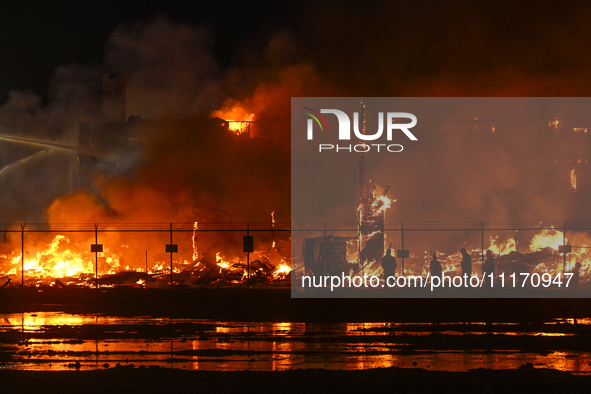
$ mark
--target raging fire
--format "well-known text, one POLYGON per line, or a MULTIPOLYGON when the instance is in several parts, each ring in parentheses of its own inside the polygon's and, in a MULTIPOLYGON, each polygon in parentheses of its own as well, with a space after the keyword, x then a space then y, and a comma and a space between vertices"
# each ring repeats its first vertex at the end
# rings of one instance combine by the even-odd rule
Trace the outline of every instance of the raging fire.
POLYGON ((503 255, 508 254, 512 252, 517 251, 517 243, 514 238, 510 238, 506 241, 504 243, 498 240, 498 236, 494 238, 490 236, 490 246, 487 248, 496 255, 503 255))
POLYGON ((386 212, 387 209, 390 208, 392 203, 397 201, 389 199, 387 196, 382 195, 375 198, 372 204, 372 208, 374 215, 378 215, 386 212))
POLYGON ((127 286, 132 287, 149 287, 170 286, 170 272, 172 263, 173 279, 175 284, 192 285, 232 283, 239 284, 247 280, 249 266, 251 280, 255 283, 272 283, 289 278, 291 267, 289 259, 284 257, 285 248, 270 240, 261 243, 262 248, 250 254, 250 264, 247 264, 246 257, 241 248, 228 246, 226 250, 211 253, 211 232, 204 235, 202 245, 198 244, 198 225, 196 221, 192 226, 193 232, 188 238, 193 248, 185 248, 185 254, 175 254, 171 263, 169 253, 159 252, 152 245, 155 241, 163 246, 170 241, 156 235, 148 240, 146 233, 124 234, 129 244, 121 244, 122 234, 114 232, 101 234, 104 244, 102 253, 91 253, 89 245, 96 243, 95 237, 82 233, 66 236, 60 233, 47 240, 45 233, 28 233, 21 252, 19 236, 18 248, 9 240, 0 245, 5 249, 4 254, 0 254, 0 285, 21 286, 21 276, 25 286, 73 286, 96 287, 95 274, 98 275, 98 284, 102 287, 127 286), (7 248, 13 248, 12 252, 6 253, 7 248))
POLYGON ((250 129, 250 125, 255 121, 255 114, 246 110, 241 106, 236 104, 226 109, 217 110, 212 113, 212 117, 216 117, 227 121, 229 130, 233 131, 237 136, 251 130, 250 129))
MULTIPOLYGON (((40 250, 36 251, 32 257, 25 257, 23 266, 25 275, 29 277, 40 278, 63 278, 78 277, 84 274, 89 274, 94 272, 94 262, 91 253, 83 253, 73 250, 76 245, 70 245, 70 238, 59 234, 54 237, 50 243, 40 250)), ((0 257, 9 261, 10 268, 9 273, 15 273, 20 270, 21 262, 21 257, 20 253, 13 253, 9 255, 0 255, 0 257)), ((119 256, 110 252, 105 250, 106 257, 105 260, 110 270, 119 268, 119 256)))
POLYGON ((558 251, 558 247, 563 244, 564 241, 568 242, 568 239, 564 240, 562 231, 558 231, 553 228, 548 229, 544 229, 539 233, 534 235, 530 243, 529 248, 531 252, 539 251, 545 248, 551 248, 558 251))
POLYGON ((284 277, 290 273, 291 271, 291 266, 284 262, 279 264, 273 274, 274 277, 284 277))

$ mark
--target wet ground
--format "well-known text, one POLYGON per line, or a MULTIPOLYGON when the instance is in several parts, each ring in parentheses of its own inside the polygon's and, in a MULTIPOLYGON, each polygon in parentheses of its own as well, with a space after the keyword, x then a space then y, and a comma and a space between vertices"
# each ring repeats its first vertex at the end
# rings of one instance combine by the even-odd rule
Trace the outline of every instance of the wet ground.
POLYGON ((0 369, 21 370, 93 370, 120 367, 162 367, 186 370, 221 371, 279 371, 316 368, 328 370, 360 370, 391 367, 418 368, 434 371, 468 371, 476 368, 497 369, 514 369, 530 362, 534 368, 549 368, 581 374, 591 374, 591 319, 555 319, 538 323, 438 322, 311 323, 289 322, 231 322, 206 319, 105 316, 101 314, 74 314, 59 312, 38 311, 34 312, 0 314, 0 369))

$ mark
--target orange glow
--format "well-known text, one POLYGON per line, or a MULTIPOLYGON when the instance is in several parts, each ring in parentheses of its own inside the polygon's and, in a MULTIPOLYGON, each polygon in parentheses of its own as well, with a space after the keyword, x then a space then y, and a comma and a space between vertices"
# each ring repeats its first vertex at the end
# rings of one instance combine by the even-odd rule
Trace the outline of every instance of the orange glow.
POLYGON ((250 130, 250 123, 255 121, 255 114, 248 111, 238 104, 233 104, 229 107, 214 111, 211 116, 226 120, 228 121, 228 126, 231 131, 238 135, 250 130))
POLYGON ((279 264, 273 274, 274 277, 284 277, 290 273, 291 271, 291 266, 284 262, 279 264))
POLYGON ((558 231, 552 228, 550 229, 545 229, 540 233, 536 234, 532 239, 529 247, 530 251, 535 252, 543 249, 548 247, 557 250, 559 245, 563 245, 563 235, 562 231, 558 231))
POLYGON ((517 251, 517 244, 514 238, 510 238, 504 243, 498 241, 498 237, 490 237, 490 245, 487 250, 491 250, 494 254, 499 255, 503 255, 511 253, 509 252, 517 251))
POLYGON ((199 259, 198 246, 198 224, 197 220, 194 224, 193 229, 192 243, 193 247, 193 256, 192 254, 193 261, 195 261, 199 259))
POLYGON ((374 210, 374 214, 377 215, 384 213, 389 208, 390 208, 392 203, 396 201, 397 200, 390 200, 388 197, 384 196, 380 196, 375 198, 373 203, 372 204, 372 209, 374 210))
MULTIPOLYGON (((95 243, 94 235, 70 236, 59 234, 47 239, 45 235, 29 235, 25 242, 25 256, 22 273, 26 286, 95 286, 95 271, 98 257, 98 276, 102 279, 100 285, 105 287, 146 285, 146 277, 129 275, 116 276, 117 273, 128 272, 147 273, 151 275, 156 287, 163 284, 170 272, 169 255, 151 250, 152 261, 148 263, 148 253, 133 253, 129 245, 133 246, 135 242, 134 238, 125 237, 131 244, 124 244, 116 233, 104 233, 100 238, 105 238, 103 249, 97 256, 89 250, 89 245, 95 243), (114 245, 114 249, 109 249, 106 245, 114 245)), ((188 237, 189 248, 186 258, 175 256, 173 263, 173 274, 184 274, 178 280, 192 284, 199 280, 208 280, 212 283, 220 279, 228 283, 240 284, 247 276, 245 256, 231 251, 215 253, 215 260, 209 260, 199 253, 197 246, 197 223, 193 224, 193 238, 188 237)), ((281 255, 276 243, 272 242, 251 254, 251 270, 262 279, 269 281, 284 279, 291 271, 290 260, 281 255)), ((0 255, 0 276, 12 278, 15 285, 20 286, 21 272, 21 250, 16 248, 10 253, 0 255)), ((145 234, 138 237, 145 243, 145 234)))
POLYGON ((230 262, 226 261, 220 252, 217 252, 216 255, 216 264, 222 268, 223 269, 230 269, 231 265, 230 262))
MULTIPOLYGON (((40 250, 36 251, 33 257, 29 257, 25 256, 24 265, 24 272, 26 276, 40 278, 56 278, 77 277, 85 273, 94 273, 94 262, 93 255, 89 252, 85 256, 71 249, 70 239, 63 235, 56 235, 50 243, 40 250)), ((16 273, 17 267, 21 266, 21 258, 20 254, 14 254, 7 256, 0 256, 9 260, 11 265, 15 267, 9 271, 16 273)), ((114 266, 119 266, 119 256, 110 253, 108 260, 114 266)))
POLYGON ((575 169, 573 168, 570 173, 570 180, 571 188, 574 190, 576 190, 577 186, 577 177, 575 173, 575 169))

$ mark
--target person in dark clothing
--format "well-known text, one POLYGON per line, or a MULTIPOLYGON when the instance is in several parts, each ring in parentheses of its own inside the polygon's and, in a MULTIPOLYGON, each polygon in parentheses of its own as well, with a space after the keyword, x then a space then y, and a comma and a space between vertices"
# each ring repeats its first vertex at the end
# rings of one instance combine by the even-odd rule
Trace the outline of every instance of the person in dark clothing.
POLYGON ((488 275, 492 273, 494 277, 495 271, 495 263, 493 253, 489 250, 487 250, 486 255, 486 259, 484 263, 484 272, 487 276, 488 275))
POLYGON ((470 277, 472 273, 472 267, 471 258, 469 254, 467 252, 465 248, 461 248, 462 257, 463 257, 461 264, 462 274, 462 278, 466 273, 468 277, 470 277))
POLYGON ((490 286, 491 278, 491 273, 493 279, 491 280, 494 280, 495 272, 495 265, 494 256, 492 252, 493 251, 487 250, 486 255, 486 259, 484 263, 483 270, 483 276, 484 276, 483 280, 485 280, 485 283, 489 283, 490 284, 486 286, 490 286))
POLYGON ((384 272, 384 277, 385 281, 390 276, 394 277, 397 266, 396 258, 395 257, 391 255, 391 244, 386 253, 382 259, 381 265, 384 272))
POLYGON ((578 291, 580 288, 579 282, 580 278, 580 270, 582 266, 580 262, 576 262, 575 266, 572 272, 574 274, 573 275, 569 284, 569 288, 570 288, 575 291, 578 291))
POLYGON ((437 260, 437 256, 436 253, 433 253, 433 258, 430 263, 430 270, 431 276, 441 277, 442 273, 442 268, 441 263, 437 260))

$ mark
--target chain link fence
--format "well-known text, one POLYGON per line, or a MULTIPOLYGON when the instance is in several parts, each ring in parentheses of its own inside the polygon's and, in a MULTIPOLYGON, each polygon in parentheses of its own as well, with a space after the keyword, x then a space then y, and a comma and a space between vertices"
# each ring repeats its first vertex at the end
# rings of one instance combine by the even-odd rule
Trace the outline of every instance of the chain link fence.
POLYGON ((262 284, 288 284, 290 269, 289 224, 259 223, 224 224, 174 223, 150 224, 111 224, 103 223, 81 224, 41 224, 23 223, 0 226, 0 285, 11 286, 69 286, 112 287, 121 286, 144 287, 262 284), (245 248, 244 237, 253 237, 253 248, 245 248))
MULTIPOLYGON (((472 276, 482 277, 483 273, 489 276, 492 272, 486 272, 485 263, 489 250, 494 261, 493 281, 509 278, 518 288, 526 276, 536 274, 526 287, 541 287, 538 282, 561 275, 578 272, 578 282, 582 288, 591 285, 591 227, 569 227, 566 223, 535 226, 480 222, 476 223, 386 223, 384 233, 383 256, 390 254, 396 258, 396 276, 421 276, 427 279, 431 270, 430 263, 434 256, 441 264, 443 273, 449 276, 462 276, 462 247, 471 258, 472 276)), ((358 257, 361 242, 354 223, 322 224, 304 226, 294 225, 292 231, 293 264, 296 287, 303 275, 342 275, 361 276, 365 274, 378 276, 385 282, 384 270, 378 261, 359 261, 358 257), (323 258, 322 253, 325 249, 329 250, 337 238, 346 238, 348 243, 347 256, 349 267, 334 266, 329 258, 323 258), (321 245, 314 254, 310 253, 311 239, 317 240, 321 245), (315 259, 322 264, 310 263, 315 259)))

